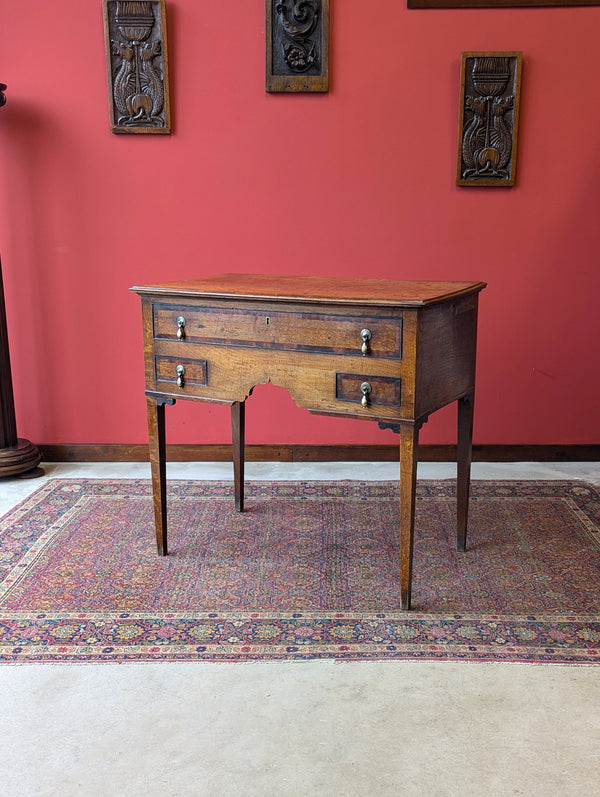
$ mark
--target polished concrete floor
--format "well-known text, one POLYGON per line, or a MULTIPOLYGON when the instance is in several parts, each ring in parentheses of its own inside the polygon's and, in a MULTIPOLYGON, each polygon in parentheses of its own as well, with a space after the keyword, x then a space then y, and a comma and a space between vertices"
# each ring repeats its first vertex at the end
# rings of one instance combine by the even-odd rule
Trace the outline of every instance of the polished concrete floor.
MULTIPOLYGON (((585 666, 404 662, 336 663, 330 661, 239 664, 25 665, 0 667, 0 796, 60 795, 66 797, 166 797, 177 796, 254 797, 305 796, 341 797, 526 795, 543 797, 600 794, 600 668, 585 666)), ((283 463, 248 463, 248 479, 396 478, 398 465, 386 463, 322 463, 303 465, 283 463)), ((600 485, 600 463, 535 464, 478 464, 474 465, 473 478, 580 478, 600 485)), ((147 464, 47 464, 45 478, 82 477, 147 477, 147 464)), ((168 465, 171 478, 232 478, 229 464, 182 463, 168 465)), ((40 481, 0 480, 0 514, 38 488, 40 481)), ((451 478, 455 468, 446 464, 422 464, 419 478, 451 478)))

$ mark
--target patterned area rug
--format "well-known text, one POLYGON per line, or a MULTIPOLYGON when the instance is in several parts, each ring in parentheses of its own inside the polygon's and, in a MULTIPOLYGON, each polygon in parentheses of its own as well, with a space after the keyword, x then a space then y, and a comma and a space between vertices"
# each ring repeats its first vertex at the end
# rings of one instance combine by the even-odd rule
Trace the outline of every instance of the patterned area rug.
POLYGON ((235 513, 231 482, 169 482, 169 557, 156 556, 150 483, 145 480, 56 480, 50 481, 0 520, 0 662, 89 662, 175 660, 235 661, 327 658, 357 660, 400 659, 590 663, 600 661, 600 495, 597 488, 581 482, 473 482, 467 553, 456 552, 454 482, 418 482, 412 611, 399 611, 398 488, 394 482, 251 482, 246 485, 247 512, 235 513))

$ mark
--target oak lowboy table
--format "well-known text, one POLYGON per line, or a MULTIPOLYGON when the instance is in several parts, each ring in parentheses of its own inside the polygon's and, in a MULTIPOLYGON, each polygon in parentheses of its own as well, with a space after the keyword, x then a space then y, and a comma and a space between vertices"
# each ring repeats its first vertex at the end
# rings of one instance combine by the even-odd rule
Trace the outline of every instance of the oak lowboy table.
POLYGON ((485 282, 430 282, 234 274, 221 274, 213 277, 132 288, 142 299, 147 407, 157 546, 160 555, 167 555, 166 469, 165 460, 165 405, 183 399, 231 404, 235 502, 236 510, 244 511, 244 403, 256 385, 271 382, 286 389, 298 405, 314 413, 376 421, 400 432, 400 497, 399 512, 400 586, 402 609, 410 609, 415 497, 419 429, 432 412, 452 402, 458 401, 457 548, 465 551, 471 462, 478 295, 485 282))

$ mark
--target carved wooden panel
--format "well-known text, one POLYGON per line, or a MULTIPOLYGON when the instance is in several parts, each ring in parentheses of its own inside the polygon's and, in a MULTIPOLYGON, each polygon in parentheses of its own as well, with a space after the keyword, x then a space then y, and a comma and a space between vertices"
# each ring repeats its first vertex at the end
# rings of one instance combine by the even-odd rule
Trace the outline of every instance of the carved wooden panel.
POLYGON ((171 132, 168 74, 168 57, 165 0, 103 0, 106 57, 108 84, 110 126, 113 133, 140 133, 167 134, 171 132))
POLYGON ((521 52, 468 52, 462 54, 457 175, 457 185, 513 187, 515 181, 522 58, 521 52))
POLYGON ((271 92, 327 92, 329 85, 329 0, 266 0, 266 91, 271 92))

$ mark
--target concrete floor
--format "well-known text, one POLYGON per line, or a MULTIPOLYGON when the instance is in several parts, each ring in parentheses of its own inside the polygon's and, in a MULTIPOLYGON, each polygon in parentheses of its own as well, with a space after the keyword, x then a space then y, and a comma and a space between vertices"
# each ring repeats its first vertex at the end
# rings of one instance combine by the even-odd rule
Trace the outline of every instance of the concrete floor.
MULTIPOLYGON (((312 662, 231 664, 24 665, 0 667, 0 796, 60 795, 64 797, 174 797, 178 795, 232 797, 322 796, 341 797, 526 795, 536 797, 600 794, 600 669, 592 666, 576 666, 411 662, 336 663, 312 662)), ((397 464, 323 463, 304 465, 284 463, 248 463, 248 479, 396 478, 397 464)), ((478 464, 474 465, 473 478, 580 478, 600 484, 600 463, 562 464, 478 464)), ((147 464, 46 465, 46 477, 147 477, 147 464)), ((170 478, 232 478, 228 464, 180 463, 168 465, 170 478)), ((40 486, 40 481, 0 481, 0 514, 40 486)), ((452 465, 422 464, 419 478, 450 478, 455 473, 452 465)))

